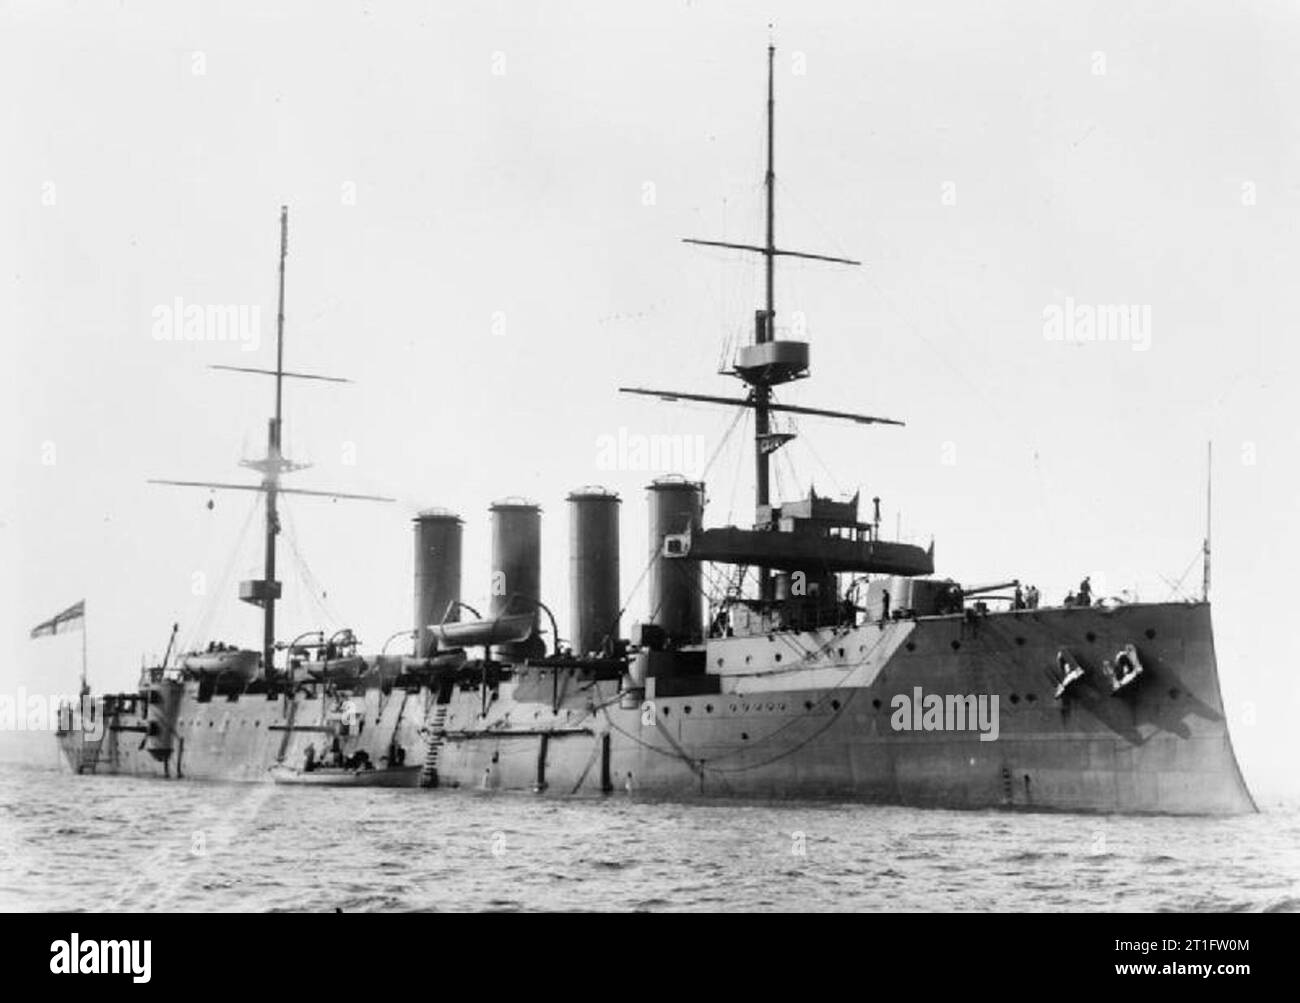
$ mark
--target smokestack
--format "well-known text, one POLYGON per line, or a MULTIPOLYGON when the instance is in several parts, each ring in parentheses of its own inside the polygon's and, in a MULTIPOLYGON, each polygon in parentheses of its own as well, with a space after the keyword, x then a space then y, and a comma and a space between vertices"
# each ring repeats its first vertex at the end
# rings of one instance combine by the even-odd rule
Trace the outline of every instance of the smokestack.
POLYGON ((689 481, 675 474, 656 479, 648 488, 650 547, 649 597, 650 607, 648 621, 661 627, 669 638, 681 644, 702 640, 703 630, 701 568, 698 561, 679 558, 668 558, 663 555, 663 542, 666 535, 683 533, 702 524, 703 483, 689 481))
MULTIPOLYGON (((492 530, 492 568, 490 616, 494 618, 507 613, 515 614, 530 613, 533 621, 533 635, 537 633, 540 611, 537 604, 540 598, 540 508, 536 503, 518 497, 510 497, 493 503, 490 507, 492 530)), ((509 653, 524 654, 522 646, 502 645, 502 650, 509 653)))
POLYGON ((571 611, 570 640, 575 654, 582 655, 600 651, 607 639, 616 640, 619 634, 620 593, 619 530, 619 495, 602 487, 592 486, 575 490, 568 495, 570 506, 570 599, 571 611))
MULTIPOLYGON (((461 560, 462 520, 454 513, 438 507, 421 511, 415 519, 414 604, 415 653, 419 657, 427 657, 435 646, 428 630, 429 625, 441 622, 449 604, 461 598, 461 560)), ((459 620, 459 610, 453 610, 449 619, 459 620)))

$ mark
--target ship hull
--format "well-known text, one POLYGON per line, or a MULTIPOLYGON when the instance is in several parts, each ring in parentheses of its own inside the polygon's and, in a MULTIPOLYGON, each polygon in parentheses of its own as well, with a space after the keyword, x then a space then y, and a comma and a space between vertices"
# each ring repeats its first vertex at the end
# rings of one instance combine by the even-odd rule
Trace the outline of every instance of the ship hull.
MULTIPOLYGON (((428 776, 442 786, 539 792, 549 795, 773 800, 826 799, 922 807, 1228 815, 1256 810, 1233 753, 1220 693, 1208 605, 1193 603, 1037 610, 969 617, 949 616, 800 634, 720 639, 708 643, 708 674, 690 679, 647 679, 644 694, 621 693, 617 681, 584 678, 581 672, 524 668, 496 688, 456 689, 432 727, 437 696, 431 692, 368 694, 360 741, 375 760, 399 744, 407 757, 424 757, 436 746, 428 776), (924 720, 918 709, 929 696, 984 699, 987 720, 924 720), (1101 664, 1131 643, 1141 656, 1143 676, 1115 694, 1101 664), (1058 700, 1059 654, 1065 649, 1086 675, 1058 700)), ((193 735, 179 763, 181 775, 195 779, 265 780, 277 761, 296 765, 329 714, 324 702, 246 697, 197 709, 181 700, 178 732, 193 735)), ((159 762, 138 738, 99 758, 92 771, 175 776, 176 762, 159 762)), ((76 731, 61 737, 69 765, 88 771, 76 731)))
MULTIPOLYGON (((382 693, 377 689, 343 698, 249 694, 202 699, 198 685, 189 684, 174 705, 174 712, 159 731, 168 738, 164 748, 152 748, 144 711, 115 710, 111 697, 97 728, 70 727, 58 736, 63 762, 72 771, 88 775, 120 775, 223 782, 274 782, 275 767, 300 768, 306 764, 308 746, 314 750, 312 758, 320 763, 339 730, 335 723, 346 716, 349 725, 340 742, 347 756, 365 751, 371 762, 386 767, 395 748, 417 750, 422 746, 421 728, 431 696, 427 691, 382 693)), ((414 786, 419 777, 404 769, 398 786, 414 786)))

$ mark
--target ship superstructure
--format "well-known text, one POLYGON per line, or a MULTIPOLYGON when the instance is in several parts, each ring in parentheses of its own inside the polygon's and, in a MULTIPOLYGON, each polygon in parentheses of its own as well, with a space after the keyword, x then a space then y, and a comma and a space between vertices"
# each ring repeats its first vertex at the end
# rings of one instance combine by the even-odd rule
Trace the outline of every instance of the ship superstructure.
POLYGON ((1021 602, 1015 579, 974 589, 935 575, 934 549, 882 538, 878 499, 864 519, 858 497, 771 499, 769 459, 792 438, 771 421, 782 412, 897 426, 891 419, 781 403, 776 390, 811 373, 808 343, 778 337, 773 287, 776 258, 793 256, 854 265, 851 260, 779 248, 775 242, 775 49, 768 47, 766 235, 762 244, 691 241, 761 254, 765 259, 766 303, 755 313, 754 340, 738 350, 731 373, 745 387, 742 397, 629 388, 629 392, 739 406, 754 413, 755 517, 750 525, 705 527, 705 485, 682 477, 662 477, 647 486, 646 615, 624 627, 619 546, 620 497, 595 485, 568 495, 571 620, 563 634, 541 589, 541 506, 525 498, 505 498, 491 505, 491 602, 481 611, 463 599, 461 558, 464 519, 442 508, 415 517, 414 609, 409 654, 362 656, 350 631, 280 642, 274 637, 276 500, 280 475, 293 468, 278 448, 284 324, 276 357, 276 402, 259 489, 268 500, 265 576, 240 592, 266 610, 262 649, 194 653, 144 672, 138 692, 105 698, 103 739, 93 742, 70 710, 59 738, 68 762, 79 771, 212 779, 518 790, 565 796, 827 798, 923 806, 1229 814, 1254 810, 1233 754, 1219 690, 1208 602, 1080 604, 1051 608, 1021 602), (712 595, 704 586, 704 567, 722 568, 727 587, 712 595))

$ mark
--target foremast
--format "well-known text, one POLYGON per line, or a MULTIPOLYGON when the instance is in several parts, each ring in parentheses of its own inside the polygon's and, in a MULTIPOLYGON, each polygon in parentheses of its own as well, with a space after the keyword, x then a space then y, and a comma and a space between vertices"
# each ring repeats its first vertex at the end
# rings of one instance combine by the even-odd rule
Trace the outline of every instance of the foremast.
POLYGON ((768 601, 775 597, 777 584, 771 573, 774 569, 814 569, 825 574, 875 571, 892 574, 925 574, 933 571, 933 553, 914 546, 878 541, 878 515, 873 523, 857 522, 857 500, 839 507, 811 494, 802 509, 785 505, 784 518, 795 522, 796 533, 772 533, 783 517, 783 508, 771 504, 770 457, 795 436, 790 432, 772 429, 772 415, 781 412, 850 420, 862 424, 903 425, 894 419, 778 403, 773 396, 777 387, 809 376, 809 343, 776 336, 775 262, 781 256, 859 266, 861 262, 836 256, 784 249, 776 245, 775 192, 775 45, 767 48, 767 89, 765 199, 765 239, 763 245, 685 238, 686 243, 758 253, 764 257, 765 303, 755 314, 754 341, 738 349, 730 374, 748 386, 744 398, 622 387, 620 391, 672 400, 691 400, 750 408, 754 411, 755 529, 706 530, 692 526, 685 540, 678 541, 674 556, 753 566, 758 570, 760 599, 768 601), (835 528, 834 539, 825 531, 835 528))
MULTIPOLYGON (((756 345, 772 341, 775 327, 775 181, 774 158, 774 66, 775 46, 769 43, 768 51, 767 130, 767 163, 765 176, 766 213, 765 272, 765 311, 757 318, 755 334, 756 345)), ((764 447, 770 440, 770 417, 771 383, 765 379, 752 383, 755 406, 755 443, 756 509, 770 503, 770 456, 774 449, 764 447)))
MULTIPOLYGON (((776 338, 775 263, 779 255, 859 266, 859 261, 826 255, 780 249, 776 246, 775 185, 775 45, 768 44, 765 197, 765 243, 761 246, 687 238, 686 243, 735 249, 764 255, 765 305, 755 316, 754 344, 740 348, 732 373, 749 386, 746 399, 740 403, 753 409, 755 414, 755 506, 759 510, 770 504, 770 456, 794 436, 787 433, 773 434, 771 427, 771 413, 788 409, 774 403, 772 388, 808 376, 808 343, 776 338)), ((865 422, 902 423, 866 416, 823 413, 827 416, 844 417, 865 422)))

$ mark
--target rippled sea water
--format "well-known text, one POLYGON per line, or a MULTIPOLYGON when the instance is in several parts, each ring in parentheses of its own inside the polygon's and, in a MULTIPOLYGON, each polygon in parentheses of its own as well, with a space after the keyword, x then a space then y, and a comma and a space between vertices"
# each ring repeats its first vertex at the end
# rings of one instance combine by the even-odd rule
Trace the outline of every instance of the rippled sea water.
POLYGON ((1300 909, 1300 805, 1269 805, 1260 815, 1231 819, 1142 818, 937 811, 844 804, 685 804, 630 801, 625 795, 591 802, 459 791, 343 790, 168 782, 72 774, 0 764, 0 909, 113 911, 440 910, 849 910, 1292 911, 1300 909))

